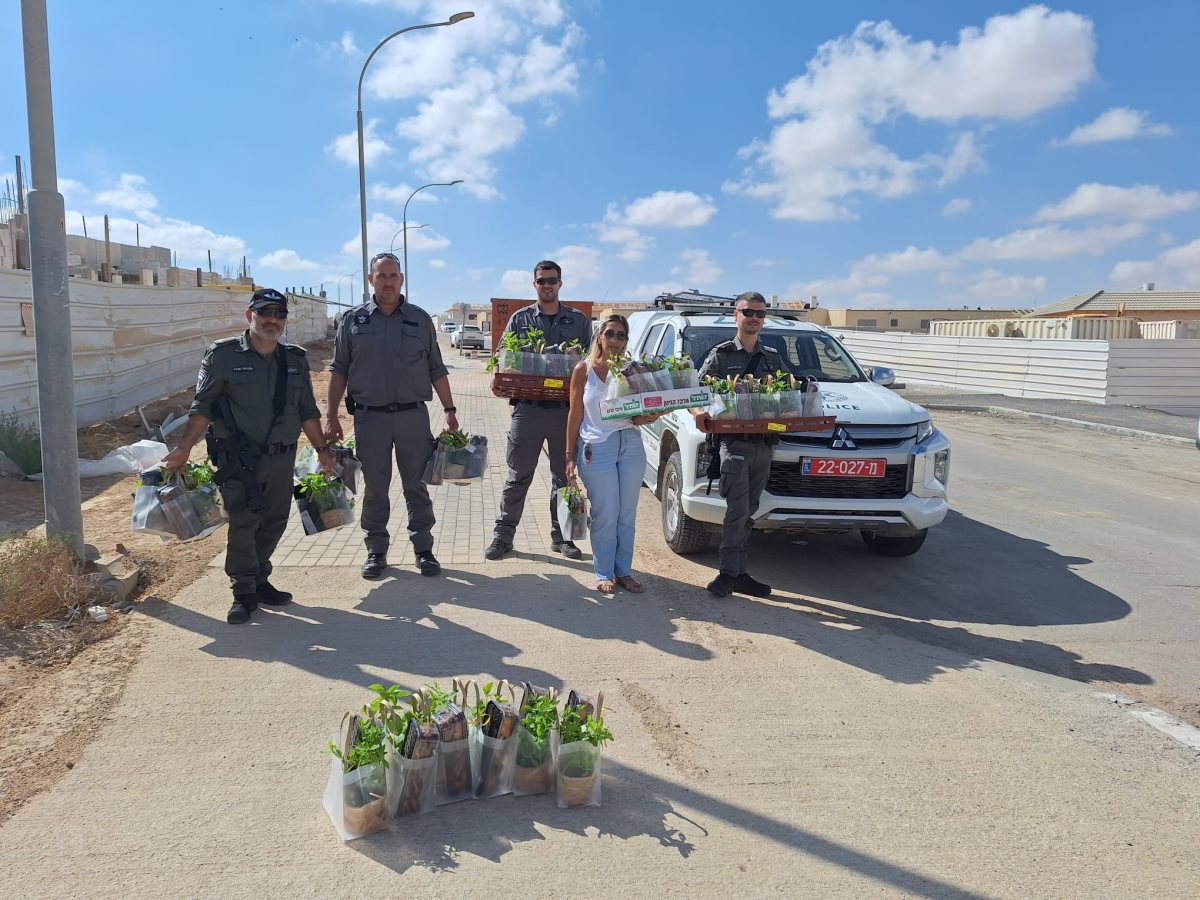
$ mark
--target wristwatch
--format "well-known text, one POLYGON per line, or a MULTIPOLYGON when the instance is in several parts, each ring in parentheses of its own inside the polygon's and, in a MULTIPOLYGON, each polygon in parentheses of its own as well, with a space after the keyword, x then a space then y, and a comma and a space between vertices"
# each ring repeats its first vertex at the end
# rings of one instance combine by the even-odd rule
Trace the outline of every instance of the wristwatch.
POLYGON ((444 407, 444 412, 449 413, 456 413, 456 406, 450 406, 448 407, 444 407))

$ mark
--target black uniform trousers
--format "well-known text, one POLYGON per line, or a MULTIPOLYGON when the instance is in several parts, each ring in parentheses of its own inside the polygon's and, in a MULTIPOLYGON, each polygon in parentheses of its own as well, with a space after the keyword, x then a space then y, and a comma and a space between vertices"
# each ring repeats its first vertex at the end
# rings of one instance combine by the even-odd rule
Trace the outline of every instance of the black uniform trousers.
POLYGON ((296 451, 294 443, 288 451, 262 456, 254 474, 262 491, 263 503, 261 511, 256 513, 242 505, 245 499, 245 488, 239 478, 227 480, 220 488, 228 523, 225 569, 234 595, 253 595, 259 585, 267 581, 272 571, 271 557, 285 531, 291 510, 293 478, 296 451))

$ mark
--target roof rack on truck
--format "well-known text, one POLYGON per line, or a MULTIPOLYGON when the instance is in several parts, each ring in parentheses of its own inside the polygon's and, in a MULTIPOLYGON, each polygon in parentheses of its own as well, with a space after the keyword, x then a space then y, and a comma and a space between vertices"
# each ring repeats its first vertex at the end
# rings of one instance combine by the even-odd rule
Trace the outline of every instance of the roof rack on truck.
MULTIPOLYGON (((705 314, 710 315, 733 314, 737 298, 706 294, 693 290, 672 293, 662 293, 653 300, 651 305, 657 309, 674 310, 682 314, 705 314)), ((768 311, 771 317, 793 320, 799 320, 806 316, 807 310, 787 308, 770 307, 768 311)))

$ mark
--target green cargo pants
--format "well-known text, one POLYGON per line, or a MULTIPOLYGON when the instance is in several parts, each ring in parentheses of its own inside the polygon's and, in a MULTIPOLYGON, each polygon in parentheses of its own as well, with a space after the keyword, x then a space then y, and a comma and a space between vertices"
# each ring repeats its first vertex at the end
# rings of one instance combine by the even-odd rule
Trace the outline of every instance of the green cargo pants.
POLYGON ((258 586, 269 579, 272 569, 270 558, 286 528, 292 505, 293 472, 296 454, 294 445, 291 451, 262 456, 255 474, 263 494, 262 511, 255 513, 244 507, 245 489, 240 479, 231 479, 220 487, 226 515, 229 519, 225 568, 234 595, 254 594, 258 586), (236 513, 231 507, 241 507, 236 513))

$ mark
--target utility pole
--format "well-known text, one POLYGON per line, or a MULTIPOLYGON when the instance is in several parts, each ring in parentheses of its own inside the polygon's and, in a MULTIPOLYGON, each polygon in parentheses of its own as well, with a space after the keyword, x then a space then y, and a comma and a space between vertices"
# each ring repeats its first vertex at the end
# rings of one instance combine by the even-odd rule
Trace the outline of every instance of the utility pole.
POLYGON ((47 538, 63 540, 78 561, 83 559, 84 541, 78 461, 78 449, 66 243, 64 197, 58 192, 46 6, 46 0, 21 0, 28 123, 33 190, 28 194, 31 277, 34 307, 39 414, 47 538))

